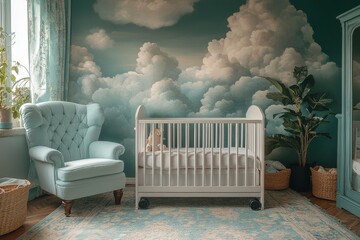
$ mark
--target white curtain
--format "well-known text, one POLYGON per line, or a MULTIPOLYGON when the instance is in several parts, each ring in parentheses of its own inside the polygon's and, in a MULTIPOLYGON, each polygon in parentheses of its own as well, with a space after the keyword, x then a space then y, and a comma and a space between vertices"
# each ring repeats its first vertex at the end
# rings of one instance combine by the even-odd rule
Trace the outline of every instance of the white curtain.
POLYGON ((33 102, 40 102, 52 100, 65 100, 67 82, 67 58, 68 20, 69 11, 67 12, 70 0, 28 0, 29 24, 29 45, 30 67, 30 73, 32 84, 32 98, 33 102))
MULTIPOLYGON (((55 100, 66 100, 68 75, 68 60, 70 15, 70 0, 28 0, 29 36, 29 54, 32 100, 33 103, 55 100)), ((38 181, 34 165, 30 160, 28 179, 32 182, 32 187, 29 198, 30 200, 40 195, 41 191, 38 185, 38 181)))

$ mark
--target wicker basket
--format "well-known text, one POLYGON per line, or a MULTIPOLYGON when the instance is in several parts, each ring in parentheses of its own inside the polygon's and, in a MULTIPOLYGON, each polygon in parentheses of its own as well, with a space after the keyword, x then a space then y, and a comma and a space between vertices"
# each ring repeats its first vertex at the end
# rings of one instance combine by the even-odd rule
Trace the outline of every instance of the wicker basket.
POLYGON ((265 173, 265 189, 268 190, 280 190, 287 189, 289 186, 289 181, 291 173, 291 169, 286 168, 286 169, 279 171, 275 173, 265 173))
POLYGON ((0 235, 3 235, 19 228, 24 222, 26 218, 27 214, 27 204, 30 185, 30 181, 26 181, 26 185, 23 187, 18 187, 18 185, 14 185, 0 186, 0 235))
POLYGON ((313 168, 309 168, 311 169, 312 177, 312 194, 316 197, 329 200, 336 200, 336 182, 337 176, 336 174, 322 173, 318 171, 319 167, 315 167, 313 168))

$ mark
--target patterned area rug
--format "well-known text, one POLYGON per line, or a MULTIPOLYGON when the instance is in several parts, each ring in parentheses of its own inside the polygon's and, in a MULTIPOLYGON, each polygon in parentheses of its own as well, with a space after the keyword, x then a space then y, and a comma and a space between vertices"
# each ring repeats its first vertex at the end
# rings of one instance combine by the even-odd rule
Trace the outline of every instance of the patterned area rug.
POLYGON ((264 211, 252 211, 248 205, 249 198, 150 198, 150 208, 146 210, 134 210, 134 187, 126 187, 121 206, 115 206, 112 193, 102 194, 74 201, 71 217, 65 217, 61 206, 21 236, 19 239, 82 239, 186 239, 316 239, 360 239, 356 235, 340 223, 309 202, 308 199, 291 190, 266 192, 266 205, 264 211))

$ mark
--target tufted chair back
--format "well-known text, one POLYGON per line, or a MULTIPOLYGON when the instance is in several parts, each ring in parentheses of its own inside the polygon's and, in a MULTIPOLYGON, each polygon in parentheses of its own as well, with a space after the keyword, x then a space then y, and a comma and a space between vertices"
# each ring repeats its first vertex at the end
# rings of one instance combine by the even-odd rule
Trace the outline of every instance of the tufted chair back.
POLYGON ((90 157, 88 149, 91 142, 98 140, 103 122, 104 122, 104 115, 99 105, 97 104, 82 105, 70 102, 53 101, 36 104, 25 104, 21 109, 22 122, 27 130, 27 137, 29 148, 36 146, 46 146, 58 150, 63 154, 64 162, 81 159, 90 157))

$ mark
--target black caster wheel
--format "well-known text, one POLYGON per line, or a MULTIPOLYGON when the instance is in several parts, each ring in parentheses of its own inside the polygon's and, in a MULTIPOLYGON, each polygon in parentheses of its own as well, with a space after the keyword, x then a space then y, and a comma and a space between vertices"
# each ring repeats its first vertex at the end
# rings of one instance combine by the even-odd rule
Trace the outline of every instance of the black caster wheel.
POLYGON ((249 206, 250 206, 252 210, 260 210, 261 208, 261 204, 259 200, 257 199, 252 199, 251 201, 250 199, 249 206))
POLYGON ((149 200, 146 198, 141 198, 138 204, 139 208, 142 209, 148 209, 150 204, 149 200))

